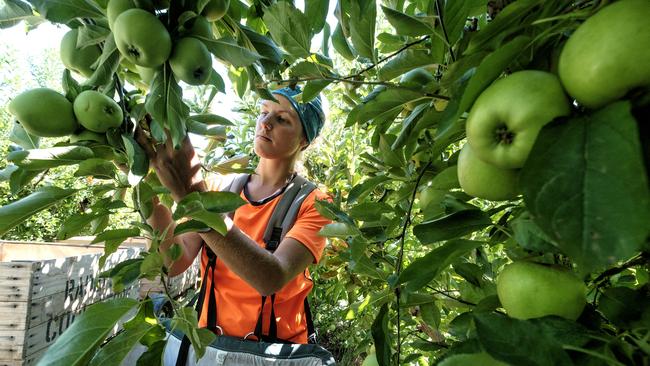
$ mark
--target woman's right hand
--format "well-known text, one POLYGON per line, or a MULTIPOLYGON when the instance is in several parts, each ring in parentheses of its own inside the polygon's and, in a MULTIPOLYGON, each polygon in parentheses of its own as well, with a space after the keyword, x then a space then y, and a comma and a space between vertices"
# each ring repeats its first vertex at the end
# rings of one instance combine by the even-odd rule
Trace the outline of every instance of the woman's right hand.
POLYGON ((164 143, 156 144, 153 138, 138 125, 136 132, 136 140, 143 147, 149 158, 150 164, 155 170, 159 180, 170 192, 173 199, 177 202, 183 199, 186 195, 195 191, 206 191, 207 189, 201 173, 201 164, 188 136, 183 140, 179 149, 174 149, 172 140, 169 135, 164 143))

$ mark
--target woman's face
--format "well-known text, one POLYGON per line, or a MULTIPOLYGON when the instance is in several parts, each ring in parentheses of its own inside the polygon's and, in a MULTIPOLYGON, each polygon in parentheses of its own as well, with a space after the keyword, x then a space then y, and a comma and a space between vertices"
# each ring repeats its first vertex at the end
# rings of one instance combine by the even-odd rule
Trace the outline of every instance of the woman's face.
POLYGON ((276 94, 275 96, 279 103, 267 100, 263 101, 260 106, 260 113, 257 120, 254 144, 255 153, 262 158, 271 159, 286 159, 294 157, 303 147, 307 146, 307 142, 303 132, 303 128, 298 115, 287 98, 276 94))

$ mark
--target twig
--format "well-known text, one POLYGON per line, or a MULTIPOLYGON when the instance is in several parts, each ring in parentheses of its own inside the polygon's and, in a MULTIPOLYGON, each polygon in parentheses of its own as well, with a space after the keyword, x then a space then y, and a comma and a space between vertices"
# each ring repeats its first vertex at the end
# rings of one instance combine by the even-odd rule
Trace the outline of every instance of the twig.
POLYGON ((647 264, 650 259, 650 254, 643 252, 620 266, 611 268, 607 270, 602 273, 597 277, 590 283, 598 283, 602 281, 606 278, 610 277, 619 273, 631 267, 638 265, 647 264))
POLYGON ((449 46, 449 50, 452 61, 453 62, 455 62, 455 56, 453 50, 453 45, 450 44, 449 39, 444 22, 440 5, 439 0, 435 0, 436 11, 439 19, 440 19, 440 22, 444 37, 446 42, 449 46))
POLYGON ((430 36, 428 35, 422 38, 412 42, 406 44, 402 47, 396 51, 382 58, 375 63, 363 69, 355 74, 344 77, 343 79, 352 79, 361 75, 377 66, 387 60, 394 57, 409 48, 420 43, 421 43, 430 38, 430 36))
POLYGON ((47 169, 41 173, 40 176, 34 184, 33 185, 34 190, 43 180, 48 173, 49 173, 50 169, 47 169))
MULTIPOLYGON (((399 278, 402 267, 405 243, 406 231, 411 222, 411 215, 418 187, 425 173, 431 165, 431 161, 429 161, 427 165, 423 168, 418 177, 414 188, 407 213, 405 217, 402 229, 400 248, 397 261, 396 272, 397 278, 399 278)), ((401 287, 398 285, 395 290, 397 305, 397 359, 399 363, 401 356, 401 319, 400 315, 401 299, 401 287)))

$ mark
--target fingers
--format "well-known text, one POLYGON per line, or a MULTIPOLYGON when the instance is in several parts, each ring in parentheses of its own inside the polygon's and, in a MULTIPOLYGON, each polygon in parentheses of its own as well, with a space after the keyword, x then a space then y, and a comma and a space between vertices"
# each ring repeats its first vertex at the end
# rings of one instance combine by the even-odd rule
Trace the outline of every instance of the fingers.
POLYGON ((147 155, 151 161, 155 160, 156 156, 156 150, 150 137, 148 137, 146 132, 138 125, 136 128, 135 138, 136 140, 144 150, 147 155))

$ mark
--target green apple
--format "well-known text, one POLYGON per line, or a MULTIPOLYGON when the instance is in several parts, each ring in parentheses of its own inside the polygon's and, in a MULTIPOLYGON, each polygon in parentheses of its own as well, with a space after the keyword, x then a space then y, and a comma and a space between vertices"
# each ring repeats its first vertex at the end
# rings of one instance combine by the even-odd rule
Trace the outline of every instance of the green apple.
POLYGON ((116 19, 119 15, 127 10, 137 8, 133 0, 109 0, 106 10, 109 27, 112 31, 114 28, 113 26, 116 19))
POLYGON ((570 104, 557 77, 549 72, 530 70, 516 72, 498 80, 484 90, 474 103, 466 123, 466 131, 468 142, 478 157, 488 163, 504 169, 515 169, 523 166, 542 127, 557 117, 569 115, 570 111, 570 104))
POLYGON ((503 169, 485 162, 478 158, 469 145, 465 144, 461 150, 458 159, 457 172, 460 185, 464 192, 472 196, 494 201, 498 201, 512 199, 516 198, 519 193, 518 188, 518 170, 512 169, 503 169))
POLYGON ((153 68, 160 66, 168 59, 171 52, 172 44, 170 35, 163 23, 158 20, 155 15, 141 9, 131 9, 123 12, 115 19, 113 32, 116 44, 121 54, 130 61, 136 65, 153 68))
POLYGON ((154 78, 157 71, 157 69, 150 68, 139 66, 136 65, 136 69, 141 78, 142 82, 146 84, 148 88, 149 87, 154 78))
POLYGON ((212 26, 205 17, 199 15, 185 22, 183 25, 184 30, 183 33, 184 36, 190 36, 195 37, 212 39, 213 37, 212 26))
POLYGON ((646 0, 621 0, 608 5, 580 25, 566 43, 561 53, 559 61, 559 75, 562 83, 568 93, 582 105, 589 108, 598 108, 619 99, 633 89, 650 85, 650 22, 648 18, 650 14, 650 2, 646 0))
POLYGON ((105 144, 107 143, 107 139, 105 134, 99 133, 84 129, 84 130, 75 133, 70 136, 69 143, 76 143, 80 141, 90 141, 97 142, 105 144))
POLYGON ((469 354, 459 354, 453 355, 445 359, 437 365, 441 366, 508 366, 508 364, 494 359, 489 354, 485 352, 469 354))
POLYGON ((103 133, 112 128, 118 127, 122 124, 123 116, 123 111, 115 101, 104 94, 93 90, 86 90, 78 95, 75 99, 73 104, 74 112, 80 124, 88 130, 95 132, 103 133))
POLYGON ((206 17, 208 21, 212 22, 221 19, 225 15, 229 7, 230 0, 210 0, 205 6, 201 14, 206 17))
POLYGON ((499 300, 509 316, 514 318, 523 319, 535 318, 550 315, 555 315, 574 320, 580 316, 586 303, 586 285, 570 271, 562 267, 553 266, 524 261, 518 261, 506 266, 497 277, 497 292, 499 300))
POLYGON ((62 62, 66 68, 83 76, 89 77, 93 74, 94 70, 92 66, 97 60, 101 56, 101 52, 98 46, 94 45, 81 48, 77 47, 78 29, 72 29, 65 34, 60 43, 60 57, 62 62))
POLYGON ((198 39, 191 37, 186 37, 181 39, 174 45, 174 49, 169 61, 170 66, 176 78, 185 82, 191 85, 201 85, 206 83, 209 79, 212 69, 212 60, 211 55, 206 46, 198 39))
POLYGON ((8 105, 9 112, 19 121, 22 126, 28 133, 42 137, 58 137, 70 135, 79 127, 74 115, 72 103, 61 94, 51 89, 45 88, 36 88, 24 92, 15 97, 8 105))

